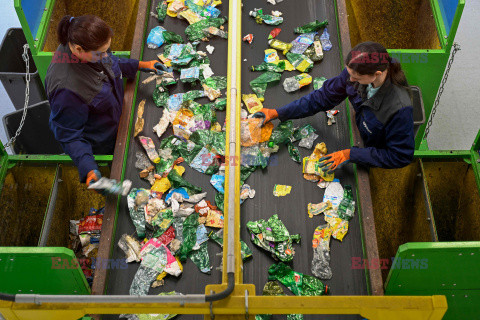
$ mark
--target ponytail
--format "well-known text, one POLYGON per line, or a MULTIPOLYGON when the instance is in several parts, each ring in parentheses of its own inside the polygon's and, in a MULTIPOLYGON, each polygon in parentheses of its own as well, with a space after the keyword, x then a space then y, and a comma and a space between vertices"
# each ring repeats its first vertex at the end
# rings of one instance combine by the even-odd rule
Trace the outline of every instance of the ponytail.
POLYGON ((400 63, 397 60, 390 57, 390 61, 388 69, 388 75, 392 83, 396 85, 404 87, 408 87, 408 83, 405 75, 400 63))
POLYGON ((62 45, 73 44, 79 45, 86 51, 94 51, 106 44, 113 35, 112 29, 100 18, 93 15, 89 15, 74 17, 66 14, 61 20, 57 28, 57 36, 58 40, 62 45))

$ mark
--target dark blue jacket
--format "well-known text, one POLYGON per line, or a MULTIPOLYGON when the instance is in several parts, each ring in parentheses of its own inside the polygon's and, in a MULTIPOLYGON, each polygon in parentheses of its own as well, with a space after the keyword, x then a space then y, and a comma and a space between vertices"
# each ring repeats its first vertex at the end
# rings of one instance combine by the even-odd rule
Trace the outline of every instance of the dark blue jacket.
POLYGON ((51 64, 48 69, 45 81, 46 91, 51 108, 50 127, 66 154, 70 156, 78 169, 81 182, 85 182, 88 171, 99 169, 92 155, 97 154, 113 154, 122 109, 124 92, 122 76, 133 79, 138 69, 138 60, 118 58, 109 53, 108 58, 96 63, 88 63, 79 61, 71 52, 68 46, 61 46, 56 51, 51 64))
POLYGON ((310 116, 322 111, 330 110, 339 104, 348 97, 355 111, 355 120, 361 136, 364 142, 365 148, 352 147, 350 155, 350 161, 368 166, 387 168, 401 168, 412 162, 414 153, 414 134, 413 111, 410 95, 406 89, 391 83, 388 78, 373 97, 367 100, 366 91, 366 86, 350 82, 348 72, 345 68, 340 75, 324 82, 323 87, 287 105, 277 109, 280 120, 295 119, 310 116))

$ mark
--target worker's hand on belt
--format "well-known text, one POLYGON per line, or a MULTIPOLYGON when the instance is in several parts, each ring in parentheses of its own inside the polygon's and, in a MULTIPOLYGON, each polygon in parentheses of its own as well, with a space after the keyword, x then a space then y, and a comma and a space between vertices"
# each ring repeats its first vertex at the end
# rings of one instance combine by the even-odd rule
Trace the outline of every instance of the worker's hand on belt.
POLYGON ((172 72, 172 69, 167 67, 158 61, 157 60, 154 60, 150 61, 139 61, 139 70, 143 72, 152 73, 152 72, 158 75, 161 75, 165 73, 172 72))
POLYGON ((88 172, 86 182, 87 187, 91 186, 89 185, 97 181, 101 178, 101 173, 97 170, 92 170, 88 172))
POLYGON ((254 114, 253 115, 252 117, 257 118, 263 118, 263 120, 261 126, 263 126, 267 123, 274 119, 278 118, 278 114, 277 110, 273 109, 263 108, 262 109, 254 114))
POLYGON ((344 150, 338 151, 327 155, 319 159, 319 166, 322 170, 323 172, 328 174, 332 174, 334 170, 339 168, 348 163, 350 159, 350 149, 346 149, 344 150))

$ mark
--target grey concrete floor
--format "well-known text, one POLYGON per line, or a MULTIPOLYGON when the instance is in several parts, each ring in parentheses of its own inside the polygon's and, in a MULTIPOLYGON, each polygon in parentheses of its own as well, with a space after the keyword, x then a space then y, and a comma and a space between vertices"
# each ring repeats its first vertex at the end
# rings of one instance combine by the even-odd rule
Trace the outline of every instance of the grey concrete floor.
MULTIPOLYGON (((461 150, 469 149, 480 127, 480 112, 477 111, 478 105, 475 95, 480 87, 477 79, 480 72, 480 64, 478 60, 478 50, 480 46, 480 37, 476 34, 480 8, 480 0, 467 0, 461 22, 457 33, 456 40, 461 46, 462 50, 457 53, 451 72, 428 138, 430 149, 446 150, 450 149, 461 150)), ((2 38, 8 28, 20 26, 13 4, 13 0, 0 0, 0 34, 2 38)), ((2 85, 0 85, 0 117, 15 110, 2 85)), ((5 145, 6 139, 4 130, 0 128, 0 139, 5 145)))

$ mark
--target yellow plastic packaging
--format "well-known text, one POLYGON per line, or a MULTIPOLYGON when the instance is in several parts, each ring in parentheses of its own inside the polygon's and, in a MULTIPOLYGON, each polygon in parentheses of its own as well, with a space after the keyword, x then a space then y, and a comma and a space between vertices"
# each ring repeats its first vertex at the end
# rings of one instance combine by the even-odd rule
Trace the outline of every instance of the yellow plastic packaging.
POLYGON ((179 13, 178 16, 183 18, 189 22, 189 24, 193 24, 201 20, 202 20, 199 15, 194 12, 190 9, 188 9, 179 13))
POLYGON ((294 71, 295 69, 295 67, 287 60, 280 60, 285 62, 285 70, 288 71, 294 71))
POLYGON ((287 185, 277 185, 277 184, 274 186, 273 195, 277 197, 283 196, 287 196, 286 195, 290 194, 292 187, 287 185))
POLYGON ((304 157, 306 158, 303 158, 303 173, 306 174, 311 174, 316 175, 320 177, 326 181, 333 181, 334 177, 334 174, 325 174, 320 166, 321 163, 318 162, 318 160, 313 160, 308 157, 304 157))
POLYGON ((242 97, 242 99, 248 110, 251 114, 255 113, 259 111, 263 108, 263 104, 262 103, 259 99, 256 94, 243 94, 242 97))
POLYGON ((182 176, 184 174, 185 170, 186 169, 182 166, 179 166, 175 165, 173 169, 177 172, 179 176, 182 176))
POLYGON ((186 9, 186 7, 184 3, 184 0, 175 0, 171 2, 170 2, 167 8, 167 15, 168 15, 175 18, 176 16, 177 18, 178 13, 186 9))
POLYGON ((293 45, 290 43, 286 43, 277 39, 272 39, 268 41, 268 42, 271 47, 275 49, 282 50, 282 53, 285 55, 291 49, 293 45))
POLYGON ((156 192, 163 193, 167 192, 171 187, 171 183, 170 182, 167 178, 160 178, 162 179, 157 179, 151 188, 151 190, 156 192))
POLYGON ((159 58, 159 59, 165 66, 170 67, 171 67, 171 62, 173 61, 165 57, 163 53, 156 56, 159 58))
POLYGON ((278 64, 280 60, 277 51, 274 49, 267 49, 263 52, 265 53, 265 57, 264 61, 268 63, 271 63, 278 64))

